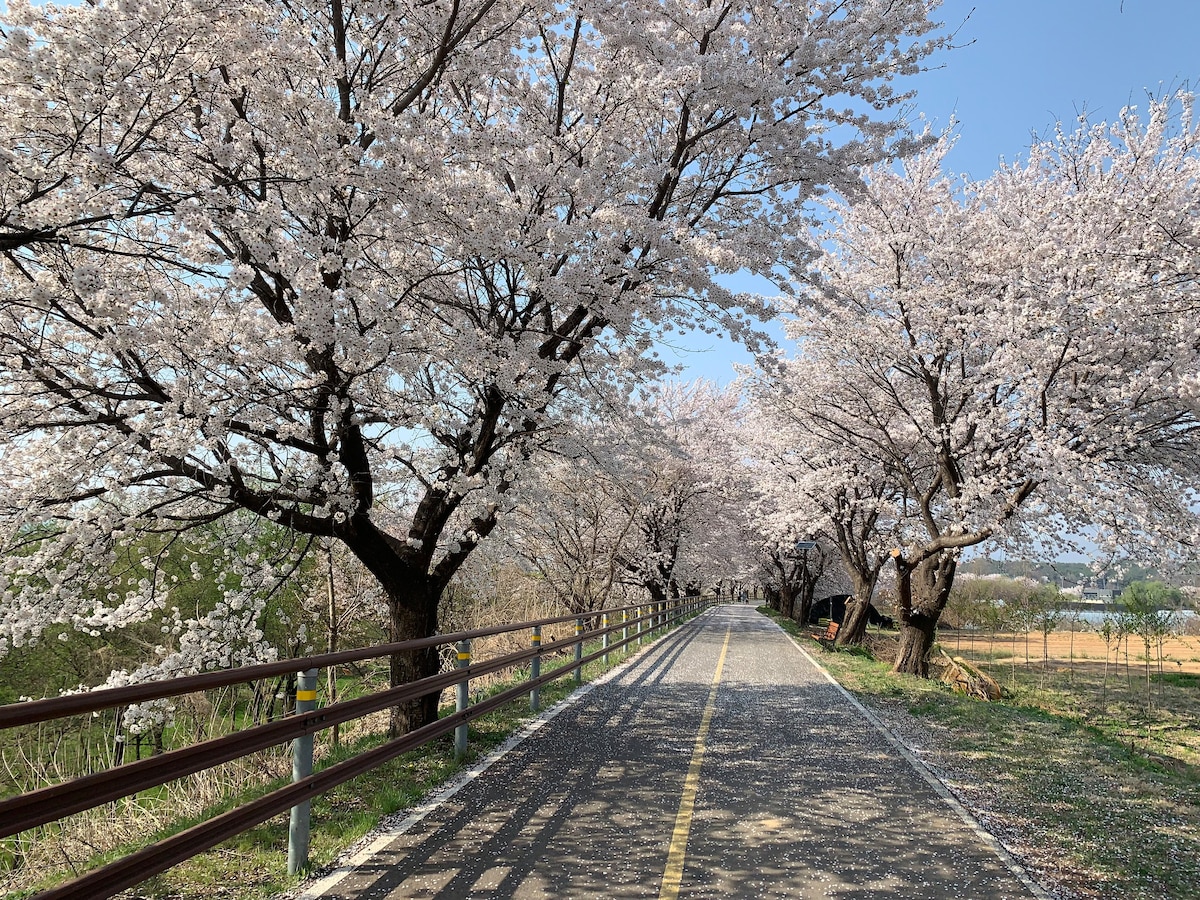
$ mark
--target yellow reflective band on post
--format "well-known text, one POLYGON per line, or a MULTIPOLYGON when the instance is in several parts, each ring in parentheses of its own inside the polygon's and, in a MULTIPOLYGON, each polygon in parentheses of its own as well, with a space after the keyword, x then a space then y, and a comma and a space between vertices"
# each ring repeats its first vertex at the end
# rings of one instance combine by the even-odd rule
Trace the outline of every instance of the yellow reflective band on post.
POLYGON ((315 701, 317 698, 317 690, 298 690, 296 693, 296 701, 315 701))
POLYGON ((531 640, 535 643, 540 643, 542 639, 540 635, 534 635, 531 640))
POLYGON ((468 652, 459 652, 457 658, 461 661, 470 660, 472 655, 468 652))

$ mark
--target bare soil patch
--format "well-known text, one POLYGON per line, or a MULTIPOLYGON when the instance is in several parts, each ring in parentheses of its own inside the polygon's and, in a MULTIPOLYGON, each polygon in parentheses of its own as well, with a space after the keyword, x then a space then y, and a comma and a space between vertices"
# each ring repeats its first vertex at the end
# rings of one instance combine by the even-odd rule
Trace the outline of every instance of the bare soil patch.
MULTIPOLYGON (((1123 665, 1127 648, 1131 664, 1144 664, 1144 644, 1135 636, 1128 648, 1122 641, 1118 655, 1112 642, 1107 646, 1100 635, 1091 631, 1057 631, 1050 633, 1044 643, 1042 633, 1000 633, 994 634, 951 630, 940 633, 940 643, 952 656, 961 653, 974 658, 989 658, 993 663, 1010 662, 1015 655, 1019 662, 1048 660, 1056 665, 1068 665, 1072 662, 1102 662, 1106 659, 1123 665)), ((1200 674, 1200 636, 1174 636, 1166 639, 1162 646, 1165 671, 1200 674)), ((1152 646, 1152 661, 1157 667, 1157 648, 1152 646)))

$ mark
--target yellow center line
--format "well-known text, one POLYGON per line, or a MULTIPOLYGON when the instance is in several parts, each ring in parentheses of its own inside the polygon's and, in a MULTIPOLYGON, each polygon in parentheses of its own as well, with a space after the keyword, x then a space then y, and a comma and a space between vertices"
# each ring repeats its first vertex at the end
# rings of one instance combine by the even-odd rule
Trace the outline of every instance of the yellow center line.
POLYGON ((703 711, 682 793, 658 900, 674 900, 678 897, 683 874, 686 850, 699 784, 699 775, 706 748, 706 739, 714 711, 717 692, 721 678, 731 635, 731 626, 727 630, 717 663, 707 702, 703 711))

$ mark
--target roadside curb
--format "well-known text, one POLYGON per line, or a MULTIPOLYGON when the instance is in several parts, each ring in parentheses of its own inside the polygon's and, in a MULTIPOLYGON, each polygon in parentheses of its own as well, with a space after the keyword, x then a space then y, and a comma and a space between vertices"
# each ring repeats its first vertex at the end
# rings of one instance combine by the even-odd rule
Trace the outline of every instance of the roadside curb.
POLYGON ((768 616, 763 616, 784 634, 798 650, 897 751, 947 805, 972 831, 978 838, 994 852, 1018 880, 1039 900, 1055 900, 1054 896, 1039 884, 1009 850, 990 832, 984 827, 925 762, 869 709, 837 681, 835 677, 790 634, 768 616))

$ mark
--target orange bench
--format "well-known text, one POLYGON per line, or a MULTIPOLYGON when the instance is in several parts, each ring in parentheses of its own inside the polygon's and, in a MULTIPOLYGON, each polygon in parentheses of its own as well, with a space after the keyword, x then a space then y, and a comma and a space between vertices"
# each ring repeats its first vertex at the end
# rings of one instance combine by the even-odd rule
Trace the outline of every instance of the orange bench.
POLYGON ((827 626, 826 631, 822 634, 814 633, 810 636, 824 647, 830 648, 834 645, 839 628, 839 623, 830 619, 827 626))

